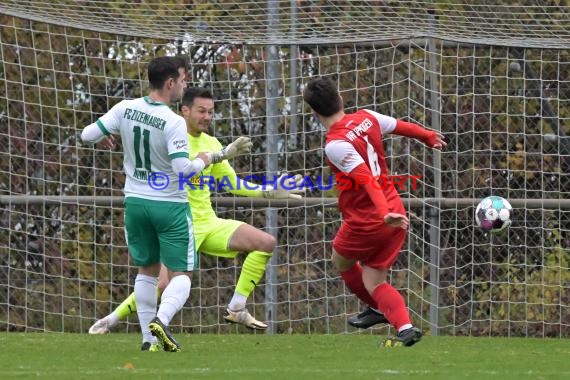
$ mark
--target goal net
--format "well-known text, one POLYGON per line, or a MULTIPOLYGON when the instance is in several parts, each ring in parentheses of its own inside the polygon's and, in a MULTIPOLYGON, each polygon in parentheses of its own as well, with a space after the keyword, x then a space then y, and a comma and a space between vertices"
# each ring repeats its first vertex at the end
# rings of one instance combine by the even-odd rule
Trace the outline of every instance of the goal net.
MULTIPOLYGON (((131 291, 136 270, 130 263, 123 232, 121 145, 112 151, 84 146, 78 137, 81 130, 121 100, 146 94, 146 65, 154 56, 184 54, 191 64, 192 84, 211 88, 217 101, 211 132, 225 144, 241 134, 251 136, 255 144, 252 155, 232 162, 239 175, 276 175, 278 170, 310 176, 314 183, 327 178, 322 151, 324 132, 299 97, 309 78, 321 74, 336 80, 348 109, 366 108, 441 130, 449 142, 446 150, 436 154, 417 141, 388 135, 385 144, 392 173, 410 177, 399 190, 409 209, 411 223, 408 240, 389 278, 406 298, 415 324, 435 334, 569 337, 570 333, 570 214, 568 198, 570 190, 570 6, 567 1, 518 1, 516 5, 478 5, 483 1, 210 1, 59 1, 46 2, 5 0, 0 5, 0 302, 0 330, 83 332, 97 319, 111 312, 131 291), (474 226, 474 207, 481 197, 493 194, 507 198, 514 205, 513 222, 507 232, 493 236, 474 226)), ((345 321, 364 306, 346 289, 330 261, 331 243, 340 222, 333 189, 307 191, 305 200, 286 204, 217 194, 213 204, 220 217, 241 220, 276 235, 278 244, 264 280, 249 300, 249 311, 270 323, 270 331, 278 333, 356 333, 345 321)), ((240 273, 243 255, 233 260, 200 255, 200 269, 194 273, 190 300, 173 322, 174 331, 218 333, 236 331, 221 318, 240 273)), ((137 331, 138 325, 134 315, 118 327, 116 331, 137 331)), ((387 326, 369 330, 386 332, 387 326)))

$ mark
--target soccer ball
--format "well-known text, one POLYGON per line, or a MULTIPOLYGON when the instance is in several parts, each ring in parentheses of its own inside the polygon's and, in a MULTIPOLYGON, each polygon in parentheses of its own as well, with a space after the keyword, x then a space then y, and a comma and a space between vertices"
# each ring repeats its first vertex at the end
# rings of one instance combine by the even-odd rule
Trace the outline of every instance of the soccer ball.
POLYGON ((512 208, 509 202, 504 198, 497 196, 490 196, 481 200, 476 209, 475 214, 476 223, 482 230, 493 232, 498 232, 508 227, 511 223, 511 216, 512 208))

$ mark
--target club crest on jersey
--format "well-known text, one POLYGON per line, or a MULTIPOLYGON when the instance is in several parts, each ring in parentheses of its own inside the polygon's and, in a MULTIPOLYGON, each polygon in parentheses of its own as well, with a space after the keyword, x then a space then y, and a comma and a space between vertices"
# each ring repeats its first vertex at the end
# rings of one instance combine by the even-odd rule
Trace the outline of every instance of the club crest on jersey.
POLYGON ((366 118, 358 125, 352 130, 350 131, 346 134, 346 138, 351 141, 353 141, 358 137, 364 133, 373 125, 371 120, 367 118, 366 118))

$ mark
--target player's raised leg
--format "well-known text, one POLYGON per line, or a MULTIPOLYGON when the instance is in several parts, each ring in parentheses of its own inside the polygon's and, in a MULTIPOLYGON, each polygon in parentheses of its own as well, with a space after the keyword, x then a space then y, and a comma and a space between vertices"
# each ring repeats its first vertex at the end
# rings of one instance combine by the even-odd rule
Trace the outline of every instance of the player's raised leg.
MULTIPOLYGON (((267 324, 258 320, 250 314, 246 307, 247 300, 264 275, 265 270, 276 244, 276 240, 273 236, 250 225, 235 220, 217 219, 215 227, 211 225, 212 229, 200 246, 200 251, 213 255, 227 257, 235 257, 238 252, 249 252, 246 257, 233 295, 227 307, 224 319, 229 322, 241 324, 252 329, 267 329, 267 324)), ((202 229, 206 226, 201 225, 196 228, 202 229)))
POLYGON ((267 233, 247 224, 243 224, 235 231, 230 240, 230 249, 232 250, 249 252, 244 261, 234 294, 227 307, 227 314, 223 317, 227 321, 242 324, 251 329, 267 329, 267 324, 258 320, 250 314, 246 307, 246 301, 262 278, 276 244, 275 238, 267 233))
POLYGON ((267 264, 271 256, 270 253, 259 251, 252 251, 247 256, 245 260, 232 298, 227 308, 227 313, 223 318, 229 322, 242 324, 251 329, 267 329, 267 324, 258 320, 250 314, 246 307, 246 303, 249 296, 253 291, 255 287, 260 281, 263 276, 267 264))

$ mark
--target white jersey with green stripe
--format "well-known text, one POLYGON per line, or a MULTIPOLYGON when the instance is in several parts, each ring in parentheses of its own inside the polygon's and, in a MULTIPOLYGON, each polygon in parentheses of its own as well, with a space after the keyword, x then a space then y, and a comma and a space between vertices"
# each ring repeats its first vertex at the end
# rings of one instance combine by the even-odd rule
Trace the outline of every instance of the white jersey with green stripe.
POLYGON ((171 160, 178 157, 188 157, 189 152, 185 120, 175 113, 165 103, 155 102, 146 97, 122 101, 111 108, 108 112, 98 119, 96 123, 105 135, 120 134, 124 152, 124 169, 126 176, 124 191, 126 196, 135 196, 141 198, 166 201, 187 202, 186 191, 179 183, 179 173, 174 173, 172 167, 171 160), (152 174, 151 182, 153 186, 149 185, 149 178, 152 174))
MULTIPOLYGON (((188 186, 188 198, 190 205, 193 220, 197 223, 201 222, 203 223, 216 218, 211 202, 211 189, 217 189, 216 180, 235 188, 236 184, 237 176, 234 170, 227 160, 222 161, 222 162, 208 166, 198 174, 190 179, 192 186, 188 186)), ((223 148, 222 144, 214 137, 202 132, 198 137, 188 135, 190 150, 190 159, 194 159, 197 153, 204 152, 218 151, 223 148)))

